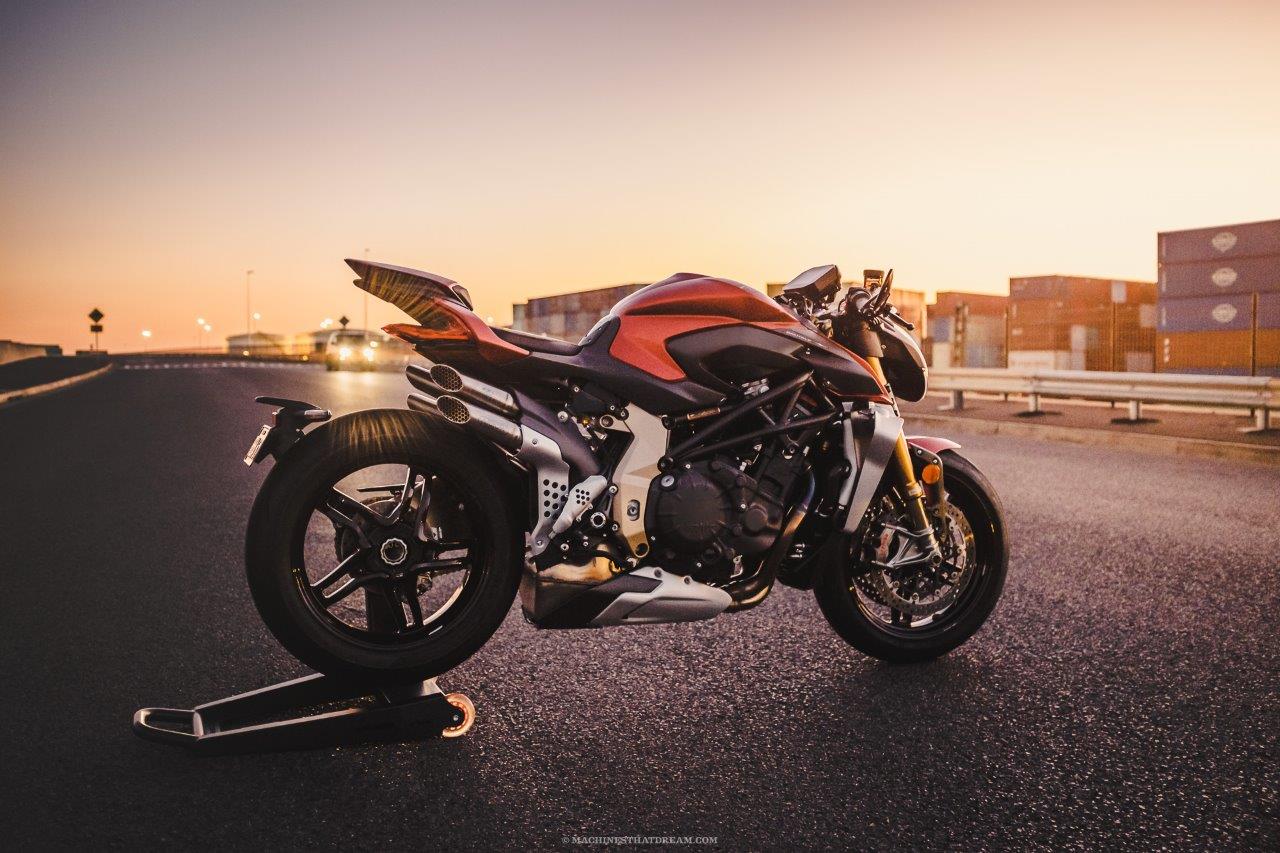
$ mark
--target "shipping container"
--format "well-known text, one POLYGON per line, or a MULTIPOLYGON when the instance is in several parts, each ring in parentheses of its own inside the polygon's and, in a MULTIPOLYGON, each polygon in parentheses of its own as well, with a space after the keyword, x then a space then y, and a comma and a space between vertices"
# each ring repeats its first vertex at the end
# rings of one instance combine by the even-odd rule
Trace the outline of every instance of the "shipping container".
POLYGON ((1280 328, 1259 328, 1257 335, 1256 349, 1257 375, 1270 376, 1280 375, 1280 328))
POLYGON ((1003 345, 977 344, 966 344, 961 352, 954 344, 932 341, 930 366, 936 369, 944 369, 953 367, 1000 368, 1005 367, 1005 353, 1003 345))
POLYGON ((943 342, 952 342, 962 335, 966 344, 989 344, 1003 346, 1005 342, 1005 328, 1006 324, 1004 316, 969 315, 964 318, 962 327, 955 316, 936 316, 931 307, 929 319, 929 336, 943 342), (963 329, 959 334, 956 329, 963 329))
POLYGON ((1026 350, 1024 351, 1010 351, 1008 355, 1009 368, 1015 370, 1084 370, 1084 354, 1061 350, 1026 350))
POLYGON ((1159 332, 1197 332, 1231 330, 1248 332, 1252 328, 1253 294, 1239 295, 1203 298, 1171 299, 1162 300, 1157 307, 1159 332))
POLYGON ((1186 372, 1221 373, 1225 375, 1249 375, 1252 365, 1252 330, 1240 330, 1192 331, 1160 333, 1157 342, 1157 367, 1160 372, 1186 372))
POLYGON ((1154 352, 1150 349, 1140 351, 1121 351, 1121 358, 1120 362, 1125 372, 1140 372, 1149 373, 1155 371, 1154 352))
POLYGON ((1011 353, 1020 350, 1026 351, 1057 350, 1068 349, 1068 327, 1047 323, 1041 324, 1011 325, 1009 331, 1009 348, 1011 353))
POLYGON ((1261 293, 1256 295, 1257 305, 1257 327, 1261 330, 1267 330, 1280 329, 1280 293, 1261 293))
POLYGON ((1191 375, 1236 376, 1247 377, 1251 375, 1249 368, 1233 367, 1228 368, 1224 367, 1212 367, 1208 368, 1192 367, 1186 367, 1177 369, 1161 370, 1157 372, 1191 375))
POLYGON ((1074 352, 1081 352, 1102 347, 1102 341, 1101 328, 1077 324, 1069 327, 1068 332, 1068 338, 1070 342, 1070 349, 1074 352))
POLYGON ((1145 304, 1154 303, 1157 298, 1157 282, 1125 280, 1113 280, 1111 300, 1112 304, 1145 304))
MULTIPOLYGON (((1122 310, 1128 312, 1140 310, 1140 306, 1105 304, 1080 304, 1067 301, 1053 300, 1028 299, 1012 302, 1010 306, 1010 321, 1012 325, 1051 324, 1067 326, 1079 324, 1090 325, 1109 325, 1117 312, 1122 310)), ((1150 310, 1154 310, 1154 301, 1145 304, 1152 306, 1150 310)))
POLYGON ((1231 259, 1261 255, 1280 255, 1280 220, 1267 221, 1170 232, 1158 233, 1158 260, 1162 263, 1231 259))
POLYGON ((1223 261, 1219 260, 1159 265, 1159 293, 1160 299, 1256 292, 1280 292, 1280 254, 1223 261))
POLYGON ((1158 312, 1156 303, 1144 303, 1142 304, 1115 305, 1115 313, 1116 321, 1119 325, 1145 329, 1156 329, 1158 312))
POLYGON ((1156 301, 1155 283, 1151 282, 1074 276, 1053 275, 1015 278, 1010 278, 1010 301, 1015 303, 1031 300, 1059 301, 1072 306, 1094 306, 1121 303, 1139 303, 1156 301))
MULTIPOLYGON (((1065 351, 1073 353, 1072 363, 1075 369, 1120 371, 1145 368, 1154 363, 1156 312, 1154 283, 1111 280, 1108 295, 1116 301, 1091 302, 1079 299, 1033 298, 1010 299, 1009 351, 1058 352, 1065 351)), ((1106 292, 1100 285, 1085 293, 1090 299, 1106 292)), ((1050 292, 1044 290, 1024 289, 1023 293, 1050 292)))
POLYGON ((1091 304, 1108 303, 1111 299, 1111 280, 1069 276, 1052 275, 1016 278, 1010 278, 1010 298, 1013 303, 1025 300, 1043 300, 1070 301, 1091 304))
POLYGON ((964 349, 964 366, 975 368, 1001 368, 1005 366, 1006 360, 1006 355, 1003 342, 996 344, 969 342, 964 349))
POLYGON ((970 315, 965 319, 964 335, 967 344, 995 345, 1004 346, 1006 322, 1004 316, 970 315))
POLYGON ((1112 366, 1108 369, 1143 372, 1150 372, 1154 369, 1157 311, 1156 304, 1126 304, 1114 306, 1114 317, 1109 344, 1113 357, 1112 366))
POLYGON ((963 305, 967 307, 970 316, 978 315, 1003 317, 1007 309, 1009 300, 1008 296, 950 291, 937 293, 933 304, 928 306, 930 315, 953 315, 963 305))
POLYGON ((951 341, 954 317, 950 316, 937 316, 931 307, 928 322, 928 337, 933 339, 939 342, 946 343, 951 341))

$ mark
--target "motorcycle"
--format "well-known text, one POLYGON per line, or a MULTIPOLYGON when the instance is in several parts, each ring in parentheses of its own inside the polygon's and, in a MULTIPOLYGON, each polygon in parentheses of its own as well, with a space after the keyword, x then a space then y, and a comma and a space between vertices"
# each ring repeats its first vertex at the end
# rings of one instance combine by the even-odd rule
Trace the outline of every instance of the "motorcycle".
POLYGON ((256 606, 276 638, 301 661, 323 673, 387 679, 433 677, 464 662, 496 632, 518 593, 525 619, 540 628, 593 628, 702 620, 759 606, 778 584, 814 592, 820 610, 840 637, 866 655, 897 663, 931 660, 967 641, 993 612, 1005 581, 1008 549, 1000 500, 983 474, 946 439, 905 435, 897 401, 924 397, 928 370, 911 328, 891 304, 893 272, 866 270, 862 285, 844 288, 836 265, 812 268, 790 281, 776 299, 727 279, 683 272, 626 296, 576 344, 486 324, 475 314, 466 288, 438 274, 350 259, 359 288, 402 309, 416 321, 384 328, 427 359, 409 366, 407 408, 361 411, 341 417, 301 400, 258 398, 279 407, 248 453, 246 464, 276 459, 253 506, 246 539, 247 578, 256 606))

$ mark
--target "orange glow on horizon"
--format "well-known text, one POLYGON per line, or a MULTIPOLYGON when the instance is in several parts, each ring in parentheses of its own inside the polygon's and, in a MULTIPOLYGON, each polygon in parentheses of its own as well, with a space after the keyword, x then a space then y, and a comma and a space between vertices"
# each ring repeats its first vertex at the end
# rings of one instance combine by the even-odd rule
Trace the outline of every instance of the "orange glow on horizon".
MULTIPOLYGON (((1176 0, 1157 3, 751 3, 379 5, 376 10, 341 3, 270 9, 251 4, 66 6, 45 3, 7 12, 0 38, 0 183, 0 338, 88 347, 88 309, 103 308, 107 350, 207 345, 244 330, 246 269, 261 331, 292 335, 344 314, 361 326, 364 306, 342 258, 364 257, 441 273, 468 287, 480 315, 510 321, 512 301, 699 270, 762 287, 820 263, 839 263, 850 278, 864 267, 894 267, 902 289, 1004 292, 1010 276, 1053 272, 1154 280, 1156 231, 1280 217, 1280 64, 1274 56, 1280 4, 1240 0, 1209 5, 1176 0)), ((369 299, 370 327, 404 320, 395 308, 369 299)))

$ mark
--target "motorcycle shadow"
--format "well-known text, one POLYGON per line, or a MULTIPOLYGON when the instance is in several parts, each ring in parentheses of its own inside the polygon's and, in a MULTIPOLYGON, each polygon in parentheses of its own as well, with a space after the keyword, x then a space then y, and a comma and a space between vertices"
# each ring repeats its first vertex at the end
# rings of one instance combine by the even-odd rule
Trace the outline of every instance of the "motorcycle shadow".
POLYGON ((883 742, 885 737, 899 738, 917 733, 935 733, 959 726, 968 726, 984 698, 1004 691, 997 672, 983 662, 968 655, 954 653, 932 661, 907 665, 869 661, 853 670, 835 673, 827 695, 829 712, 845 718, 867 737, 870 743, 883 742))

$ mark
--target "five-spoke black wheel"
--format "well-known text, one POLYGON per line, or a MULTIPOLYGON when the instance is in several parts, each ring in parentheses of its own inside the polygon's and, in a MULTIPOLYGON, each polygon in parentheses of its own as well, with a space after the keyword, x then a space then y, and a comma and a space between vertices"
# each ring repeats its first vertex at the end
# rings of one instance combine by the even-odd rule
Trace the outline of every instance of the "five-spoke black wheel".
POLYGON ((509 609, 519 577, 519 553, 506 482, 487 450, 462 434, 435 425, 418 414, 396 410, 362 412, 332 421, 306 435, 270 473, 251 515, 246 554, 250 586, 264 621, 287 649, 313 668, 336 674, 382 677, 431 677, 457 665, 487 641, 509 609))

